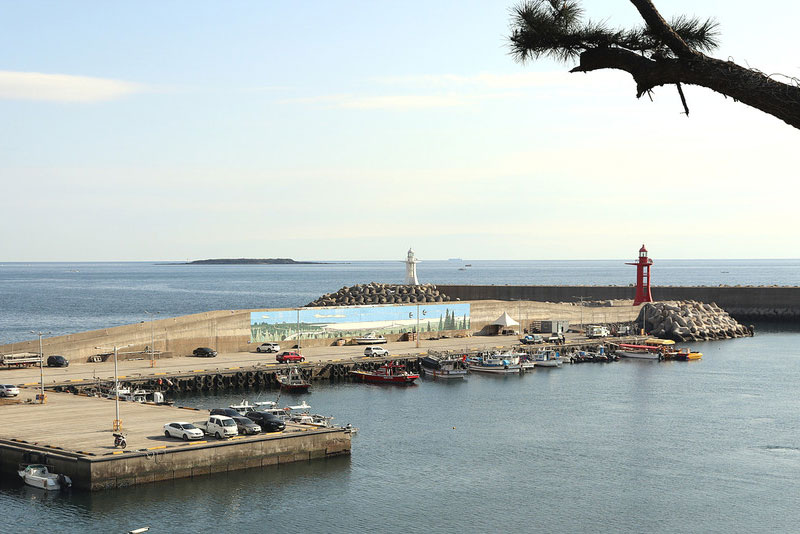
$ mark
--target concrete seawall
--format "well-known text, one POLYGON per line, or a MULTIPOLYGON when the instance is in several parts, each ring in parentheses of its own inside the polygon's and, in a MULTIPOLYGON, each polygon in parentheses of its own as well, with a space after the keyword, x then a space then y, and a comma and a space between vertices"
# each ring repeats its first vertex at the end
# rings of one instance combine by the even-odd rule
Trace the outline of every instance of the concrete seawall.
MULTIPOLYGON (((76 362, 83 362, 114 345, 125 348, 120 349, 120 359, 136 358, 149 359, 146 348, 153 344, 155 350, 160 352, 159 358, 190 355, 193 349, 199 346, 214 347, 219 353, 250 352, 256 348, 250 342, 250 312, 271 310, 222 310, 184 316, 53 337, 43 339, 43 351, 45 355, 60 354, 76 362)), ((471 303, 471 332, 477 332, 497 319, 505 311, 524 325, 534 321, 553 319, 565 319, 574 324, 582 319, 586 322, 626 322, 634 320, 640 309, 629 304, 599 308, 575 306, 571 304, 521 301, 510 303, 505 300, 480 300, 471 303)), ((38 340, 29 340, 0 346, 0 354, 19 352, 38 352, 38 340)), ((301 339, 301 347, 326 346, 333 344, 334 338, 321 339, 301 339)), ((422 332, 420 338, 437 337, 443 332, 422 332)), ((290 348, 296 341, 285 343, 284 349, 290 348)), ((396 341, 398 336, 389 336, 390 341, 396 341)), ((447 332, 451 337, 459 332, 447 332)))
MULTIPOLYGON (((741 320, 752 319, 797 321, 800 317, 800 287, 771 287, 764 286, 742 287, 720 286, 716 287, 670 286, 653 286, 652 291, 653 298, 658 301, 665 300, 694 300, 708 303, 715 302, 732 316, 741 320)), ((580 296, 590 300, 632 299, 636 290, 632 287, 618 286, 505 286, 483 285, 436 285, 441 291, 454 299, 477 301, 486 299, 511 301, 524 300, 547 302, 577 302, 580 296)))

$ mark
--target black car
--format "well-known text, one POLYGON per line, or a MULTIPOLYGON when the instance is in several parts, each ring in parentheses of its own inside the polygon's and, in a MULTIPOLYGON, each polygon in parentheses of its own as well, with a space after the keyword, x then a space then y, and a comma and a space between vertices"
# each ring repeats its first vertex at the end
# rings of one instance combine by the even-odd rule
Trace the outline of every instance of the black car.
POLYGON ((237 411, 233 409, 229 408, 222 409, 213 409, 210 411, 210 415, 219 415, 226 416, 234 418, 241 417, 241 414, 237 411))
POLYGON ((199 357, 213 357, 217 356, 217 352, 211 348, 205 347, 199 347, 193 350, 193 355, 199 357))
POLYGON ((261 426, 263 432, 277 432, 285 429, 285 423, 273 414, 261 411, 247 412, 246 417, 261 426))
POLYGON ((47 358, 47 367, 68 367, 70 361, 60 355, 52 355, 47 358))

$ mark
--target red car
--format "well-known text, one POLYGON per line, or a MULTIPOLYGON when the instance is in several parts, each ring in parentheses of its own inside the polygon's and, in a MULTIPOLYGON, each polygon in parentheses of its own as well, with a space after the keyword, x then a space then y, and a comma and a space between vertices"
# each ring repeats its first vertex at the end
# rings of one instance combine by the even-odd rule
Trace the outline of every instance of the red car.
POLYGON ((276 360, 280 363, 291 362, 302 362, 306 359, 297 352, 293 351, 284 351, 276 356, 276 360))

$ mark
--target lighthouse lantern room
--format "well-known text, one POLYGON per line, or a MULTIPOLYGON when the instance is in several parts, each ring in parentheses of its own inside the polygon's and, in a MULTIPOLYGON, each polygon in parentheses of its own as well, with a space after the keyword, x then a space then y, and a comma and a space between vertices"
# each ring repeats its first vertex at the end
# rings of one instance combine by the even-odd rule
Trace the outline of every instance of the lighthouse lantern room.
POLYGON ((636 293, 633 305, 635 306, 645 302, 652 302, 650 272, 650 268, 653 262, 648 256, 644 243, 639 251, 638 261, 635 263, 625 263, 628 265, 635 265, 637 268, 637 276, 636 293))

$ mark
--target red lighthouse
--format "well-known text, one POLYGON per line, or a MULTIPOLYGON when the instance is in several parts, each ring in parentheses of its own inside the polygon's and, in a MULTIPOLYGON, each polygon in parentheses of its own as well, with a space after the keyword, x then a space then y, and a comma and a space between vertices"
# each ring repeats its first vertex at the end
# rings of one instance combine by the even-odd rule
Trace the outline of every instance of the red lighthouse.
POLYGON ((635 306, 645 302, 653 302, 651 293, 650 280, 650 267, 653 262, 647 255, 647 250, 643 244, 639 252, 638 263, 625 263, 628 265, 635 265, 637 268, 637 279, 636 294, 633 305, 635 306))

